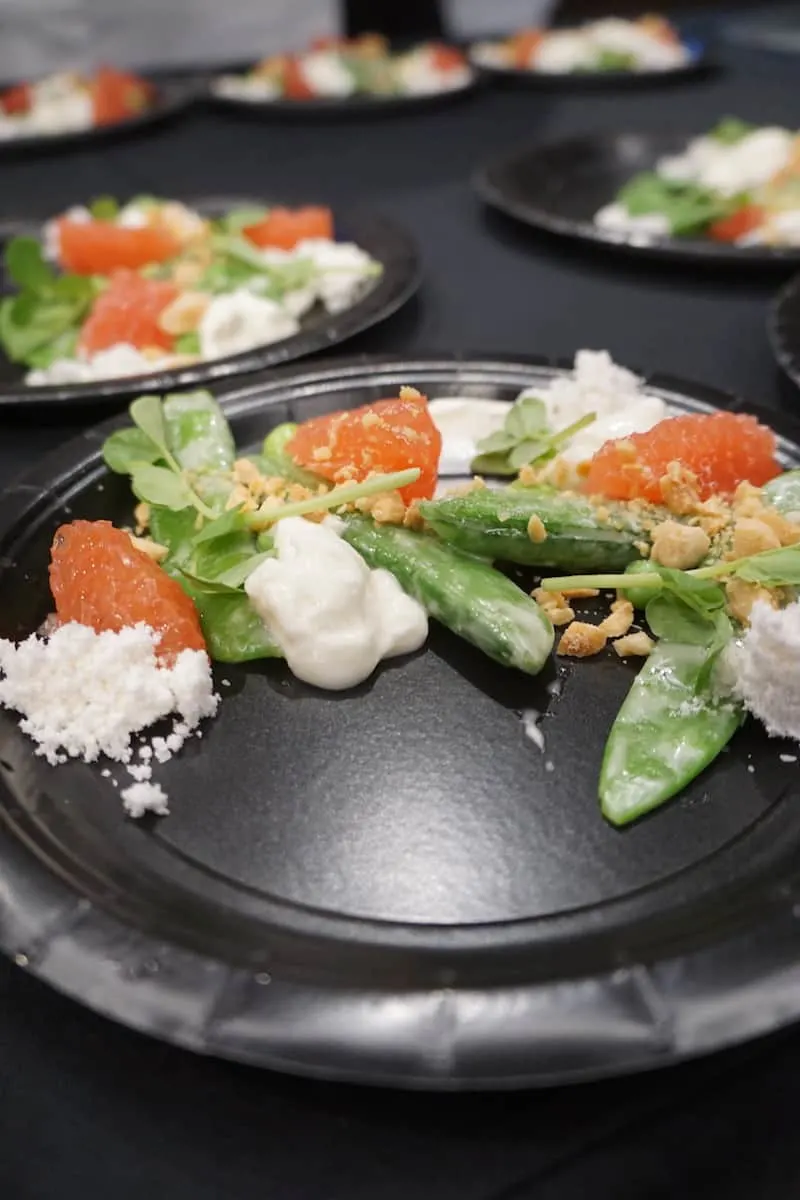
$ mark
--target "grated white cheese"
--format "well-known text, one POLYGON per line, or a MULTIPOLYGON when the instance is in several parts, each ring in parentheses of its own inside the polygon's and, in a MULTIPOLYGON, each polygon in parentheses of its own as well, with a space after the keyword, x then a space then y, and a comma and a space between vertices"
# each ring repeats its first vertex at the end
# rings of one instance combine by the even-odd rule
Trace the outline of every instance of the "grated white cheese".
MULTIPOLYGON (((35 635, 18 644, 0 638, 0 705, 22 713, 20 728, 36 742, 36 752, 54 766, 73 758, 92 763, 102 756, 124 764, 135 783, 122 793, 130 814, 136 816, 144 795, 160 803, 150 783, 152 758, 165 763, 184 743, 202 719, 215 715, 220 697, 214 693, 209 658, 201 651, 183 650, 169 667, 155 658, 159 635, 143 624, 103 634, 73 622, 57 628, 48 639, 35 635), (139 762, 133 762, 132 736, 173 713, 180 715, 171 733, 137 749, 139 762)), ((148 810, 162 811, 150 804, 148 810)))
POLYGON ((148 812, 153 812, 158 815, 168 815, 167 795, 158 784, 143 782, 136 782, 121 792, 124 807, 128 815, 136 819, 141 817, 148 812))
POLYGON ((787 737, 800 741, 800 602, 796 601, 780 611, 759 600, 752 608, 749 628, 738 643, 730 649, 725 665, 726 673, 730 673, 731 688, 751 713, 761 720, 770 736, 787 737))

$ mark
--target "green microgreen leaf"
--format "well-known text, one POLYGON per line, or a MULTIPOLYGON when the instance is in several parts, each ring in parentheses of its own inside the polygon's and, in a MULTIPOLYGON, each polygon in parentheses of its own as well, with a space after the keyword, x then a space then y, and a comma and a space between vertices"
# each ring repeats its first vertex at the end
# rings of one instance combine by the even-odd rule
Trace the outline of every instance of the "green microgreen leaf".
POLYGON ((130 474, 136 466, 144 464, 154 464, 161 459, 162 453, 149 436, 138 427, 127 427, 112 434, 105 440, 102 451, 104 460, 109 469, 118 474, 130 474))

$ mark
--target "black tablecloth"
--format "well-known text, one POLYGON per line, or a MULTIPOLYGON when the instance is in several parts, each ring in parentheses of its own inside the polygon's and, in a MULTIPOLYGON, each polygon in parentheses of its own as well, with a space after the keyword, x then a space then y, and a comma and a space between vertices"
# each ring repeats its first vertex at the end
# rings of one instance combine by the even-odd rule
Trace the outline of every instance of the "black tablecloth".
MULTIPOLYGON (((538 1094, 472 1097, 393 1094, 291 1080, 193 1056, 121 1029, 63 999, 3 960, 0 964, 0 1191, 11 1200, 167 1197, 174 1200, 489 1200, 720 1196, 764 1200, 800 1195, 800 1161, 794 1118, 800 1096, 800 1033, 789 1032, 767 1042, 656 1075, 538 1094)), ((261 123, 200 111, 139 139, 57 156, 1 164, 0 218, 60 209, 92 194, 150 192, 177 195, 248 192, 380 207, 405 222, 419 241, 427 269, 422 293, 403 312, 341 352, 453 349, 571 356, 578 347, 608 347, 620 361, 724 386, 761 405, 797 408, 797 394, 781 382, 765 336, 766 307, 778 283, 773 275, 708 274, 701 268, 646 265, 532 235, 482 211, 467 183, 474 165, 519 142, 583 131, 627 128, 700 130, 728 112, 757 121, 800 125, 799 69, 795 58, 729 52, 724 73, 694 85, 623 94, 560 95, 497 88, 429 114, 388 119, 304 124, 261 123)), ((5 418, 0 443, 0 475, 3 481, 80 427, 74 419, 5 418)))

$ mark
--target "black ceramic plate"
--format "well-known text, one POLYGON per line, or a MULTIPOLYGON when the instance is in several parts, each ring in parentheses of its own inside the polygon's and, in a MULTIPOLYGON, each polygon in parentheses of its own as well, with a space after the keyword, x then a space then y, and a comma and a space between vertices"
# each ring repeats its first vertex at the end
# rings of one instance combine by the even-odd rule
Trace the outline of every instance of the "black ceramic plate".
POLYGON ((597 134, 571 138, 518 151, 479 169, 473 181, 478 194, 489 205, 537 229, 638 255, 711 264, 728 264, 778 267, 800 263, 800 248, 738 247, 713 242, 709 239, 635 238, 595 227, 593 217, 600 208, 612 202, 622 186, 639 172, 652 170, 662 156, 682 153, 693 133, 676 134, 597 134))
MULTIPOLYGON (((299 1073, 365 1082, 441 1088, 506 1087, 584 1079, 669 1063, 777 1028, 800 1015, 798 907, 800 884, 800 796, 796 766, 780 762, 786 749, 751 724, 680 799, 626 831, 615 831, 600 817, 595 786, 605 736, 635 671, 610 653, 585 663, 560 662, 536 680, 501 668, 434 623, 424 651, 384 665, 367 683, 345 694, 322 693, 295 680, 280 661, 217 669, 223 702, 217 719, 157 776, 169 792, 172 814, 162 821, 130 822, 98 765, 46 766, 9 713, 0 713, 0 945, 19 963, 74 998, 133 1027, 196 1050, 299 1073), (543 712, 544 753, 524 735, 521 713, 543 712)), ((130 519, 131 497, 124 480, 103 471, 99 449, 114 420, 69 443, 4 492, 0 509, 0 635, 19 639, 34 630, 49 610, 46 561, 54 528, 66 517, 130 519)), ((556 370, 540 361, 361 360, 275 376, 230 396, 227 407, 239 445, 256 445, 273 424, 375 400, 410 382, 432 396, 457 393, 511 400, 522 386, 550 379, 556 370)), ((733 398, 662 377, 650 382, 678 410, 737 404, 733 398)), ((800 462, 800 445, 781 440, 784 462, 800 462)))
POLYGON ((684 82, 708 72, 712 65, 701 42, 686 39, 683 44, 690 50, 691 58, 682 66, 663 71, 587 71, 556 74, 527 69, 493 66, 488 64, 475 55, 471 56, 473 65, 490 77, 536 89, 573 91, 588 89, 612 90, 632 89, 684 82))
POLYGON ((779 363, 788 376, 800 388, 800 275, 792 278, 780 292, 771 306, 768 327, 772 348, 779 363))
MULTIPOLYGON (((188 386, 201 385, 285 363, 332 347, 389 317, 413 295, 419 285, 421 268, 415 244, 403 228, 381 215, 361 210, 335 211, 336 239, 355 243, 383 265, 383 272, 357 302, 339 314, 329 315, 318 306, 301 319, 301 331, 294 336, 246 352, 170 370, 163 369, 144 375, 79 384, 26 387, 23 382, 25 371, 0 355, 0 407, 101 404, 149 391, 162 392, 188 386)), ((235 207, 269 203, 264 197, 239 197, 188 198, 187 203, 210 217, 235 207)), ((27 232, 35 237, 40 235, 41 222, 26 227, 16 221, 0 225, 0 238, 27 232)))
POLYGON ((167 82, 161 81, 155 82, 156 92, 154 102, 145 110, 135 116, 115 123, 82 130, 44 135, 28 136, 0 141, 0 156, 31 155, 62 148, 70 148, 140 131, 175 115, 188 106, 196 97, 198 88, 189 82, 176 80, 167 82))
POLYGON ((219 95, 214 89, 214 81, 210 80, 207 98, 215 105, 243 115, 259 118, 332 118, 389 115, 431 109, 473 93, 482 82, 482 74, 476 70, 470 80, 463 87, 418 95, 357 95, 345 98, 322 98, 298 101, 287 99, 252 101, 219 95))

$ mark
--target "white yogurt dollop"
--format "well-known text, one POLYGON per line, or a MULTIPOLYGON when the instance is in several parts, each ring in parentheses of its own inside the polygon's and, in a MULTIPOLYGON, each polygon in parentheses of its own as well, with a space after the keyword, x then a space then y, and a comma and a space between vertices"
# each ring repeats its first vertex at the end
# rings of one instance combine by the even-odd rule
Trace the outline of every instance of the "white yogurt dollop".
POLYGON ((350 688, 367 679, 382 659, 414 652, 424 643, 429 623, 423 606, 405 594, 393 576, 383 569, 371 570, 357 552, 339 537, 335 521, 317 525, 299 517, 288 517, 276 523, 274 535, 276 557, 265 560, 248 578, 244 587, 254 607, 282 651, 293 674, 306 682, 329 691, 350 688))
POLYGON ((512 404, 507 402, 455 396, 457 397, 439 397, 430 401, 428 407, 431 418, 442 436, 442 448, 439 463, 439 475, 460 476, 469 472, 471 462, 478 452, 477 442, 501 428, 512 404))
POLYGON ((233 292, 216 296, 203 313, 198 330, 202 358, 211 359, 239 353, 292 336, 300 329, 297 319, 274 301, 255 295, 243 287, 233 292))
POLYGON ((757 188, 767 183, 789 163, 795 138, 791 131, 777 127, 765 127, 753 131, 733 144, 726 144, 712 137, 701 137, 691 141, 682 155, 663 158, 657 164, 657 173, 668 179, 683 182, 691 182, 727 195, 734 195, 757 188))
POLYGON ((607 351, 582 350, 577 352, 572 374, 557 379, 547 388, 531 388, 529 393, 540 397, 546 405, 551 430, 560 431, 591 413, 596 414, 596 419, 572 438, 560 452, 562 458, 576 463, 589 458, 610 438, 625 437, 635 432, 646 432, 669 414, 666 403, 643 389, 641 380, 632 372, 614 363, 607 351))
POLYGON ((300 62, 300 69, 309 88, 318 96, 341 98, 349 97, 355 90, 355 81, 352 75, 343 64, 337 52, 318 51, 305 55, 300 62))

